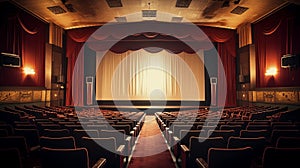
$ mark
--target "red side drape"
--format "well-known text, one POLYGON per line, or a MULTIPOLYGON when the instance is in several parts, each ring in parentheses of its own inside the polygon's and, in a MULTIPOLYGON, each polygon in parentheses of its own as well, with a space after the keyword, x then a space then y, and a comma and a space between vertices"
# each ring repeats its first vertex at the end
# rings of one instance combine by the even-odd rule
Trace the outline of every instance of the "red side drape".
POLYGON ((261 88, 266 87, 298 87, 300 83, 300 79, 297 75, 300 74, 300 69, 298 68, 293 70, 289 69, 281 68, 281 57, 285 54, 300 54, 300 48, 298 47, 300 42, 300 15, 299 13, 300 7, 295 5, 291 5, 282 9, 276 13, 255 24, 254 25, 254 36, 256 51, 257 68, 256 71, 257 73, 256 86, 261 88), (265 75, 266 70, 273 67, 277 68, 278 72, 276 76, 272 77, 265 75))
POLYGON ((33 16, 9 3, 1 3, 0 10, 1 15, 0 20, 1 21, 0 28, 0 35, 1 39, 0 48, 0 52, 12 53, 20 56, 22 64, 20 68, 10 67, 0 67, 0 76, 5 78, 0 80, 0 86, 24 86, 45 87, 45 44, 47 40, 48 29, 47 28, 47 24, 33 16), (21 69, 25 67, 31 68, 35 70, 35 75, 26 76, 21 69))
POLYGON ((87 40, 90 36, 98 27, 97 28, 93 27, 89 27, 91 28, 76 29, 67 31, 66 48, 66 55, 68 59, 67 73, 66 94, 66 105, 82 105, 84 104, 83 100, 85 99, 83 98, 84 92, 84 64, 83 60, 77 60, 77 58, 83 59, 85 57, 78 57, 79 55, 84 53, 80 52, 82 47, 87 40), (77 67, 74 72, 75 63, 77 63, 77 67), (73 94, 74 96, 75 100, 73 100, 73 94))
POLYGON ((213 42, 217 42, 218 44, 218 51, 220 59, 221 59, 222 65, 218 64, 218 72, 219 70, 218 77, 218 105, 221 106, 224 101, 222 98, 227 91, 226 97, 225 106, 236 106, 236 51, 236 31, 234 30, 225 29, 208 27, 201 27, 201 28, 213 42), (224 79, 221 74, 223 73, 219 71, 221 70, 220 66, 223 66, 226 78, 224 79))

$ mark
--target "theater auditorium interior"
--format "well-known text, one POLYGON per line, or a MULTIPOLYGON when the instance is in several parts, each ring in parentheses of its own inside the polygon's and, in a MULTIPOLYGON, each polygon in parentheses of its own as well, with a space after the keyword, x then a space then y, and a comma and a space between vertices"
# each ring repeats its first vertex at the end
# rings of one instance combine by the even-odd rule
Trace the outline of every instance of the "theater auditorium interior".
POLYGON ((15 168, 209 168, 280 168, 300 167, 300 15, 300 0, 99 0, 0 0, 0 167, 15 168))

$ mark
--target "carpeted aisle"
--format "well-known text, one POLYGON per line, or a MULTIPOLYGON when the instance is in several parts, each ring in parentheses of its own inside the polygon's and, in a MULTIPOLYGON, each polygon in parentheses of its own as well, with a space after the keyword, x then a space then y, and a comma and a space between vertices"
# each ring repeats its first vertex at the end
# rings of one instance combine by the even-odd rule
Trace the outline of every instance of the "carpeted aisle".
POLYGON ((165 142, 158 125, 155 119, 155 116, 146 116, 145 122, 140 133, 140 136, 134 151, 133 152, 132 157, 128 166, 128 168, 151 168, 155 167, 168 168, 174 168, 176 167, 173 161, 170 153, 165 142))

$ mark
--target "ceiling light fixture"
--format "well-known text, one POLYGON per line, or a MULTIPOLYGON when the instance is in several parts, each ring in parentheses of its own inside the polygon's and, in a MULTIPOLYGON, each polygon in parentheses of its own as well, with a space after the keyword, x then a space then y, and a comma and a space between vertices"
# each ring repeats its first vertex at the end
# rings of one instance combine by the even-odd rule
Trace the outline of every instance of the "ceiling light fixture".
POLYGON ((64 5, 68 12, 76 12, 75 8, 74 10, 73 4, 67 3, 69 4, 65 3, 69 0, 61 0, 62 4, 64 5))
POLYGON ((110 8, 118 7, 122 7, 123 6, 121 0, 106 0, 107 3, 110 8))
POLYGON ((235 0, 234 3, 235 4, 239 4, 240 0, 235 0))
POLYGON ((157 15, 157 10, 151 10, 150 7, 151 3, 150 2, 148 3, 149 9, 145 10, 142 10, 142 16, 144 20, 155 20, 157 15))
POLYGON ((115 20, 118 22, 127 22, 127 18, 125 17, 115 17, 115 20))
POLYGON ((176 3, 176 7, 184 8, 188 8, 192 0, 177 0, 176 3))
POLYGON ((222 8, 225 7, 229 7, 230 5, 230 1, 229 0, 225 0, 223 4, 222 3, 222 8))

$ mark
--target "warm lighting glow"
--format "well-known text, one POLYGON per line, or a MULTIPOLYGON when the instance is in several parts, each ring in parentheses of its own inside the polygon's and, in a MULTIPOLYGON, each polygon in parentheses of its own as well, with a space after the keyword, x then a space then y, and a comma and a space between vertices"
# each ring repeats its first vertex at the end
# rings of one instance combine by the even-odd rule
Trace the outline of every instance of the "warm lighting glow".
POLYGON ((275 76, 277 73, 277 68, 272 67, 272 68, 267 69, 266 73, 264 74, 267 76, 275 76))
POLYGON ((54 94, 54 97, 57 97, 57 94, 54 94))
POLYGON ((34 69, 26 67, 23 69, 23 70, 26 76, 27 75, 34 75, 35 73, 34 69))

